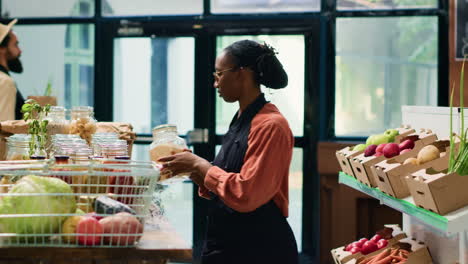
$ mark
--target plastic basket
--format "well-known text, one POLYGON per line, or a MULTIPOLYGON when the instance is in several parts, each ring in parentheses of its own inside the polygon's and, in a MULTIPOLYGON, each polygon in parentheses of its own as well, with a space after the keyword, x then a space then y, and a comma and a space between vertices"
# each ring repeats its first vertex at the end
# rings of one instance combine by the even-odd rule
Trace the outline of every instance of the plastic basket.
POLYGON ((146 162, 108 160, 94 161, 87 165, 55 165, 50 160, 40 161, 0 162, 0 173, 2 177, 0 187, 0 246, 5 247, 17 246, 34 247, 134 247, 143 233, 144 222, 149 215, 149 208, 156 183, 159 177, 159 172, 154 163, 146 162))

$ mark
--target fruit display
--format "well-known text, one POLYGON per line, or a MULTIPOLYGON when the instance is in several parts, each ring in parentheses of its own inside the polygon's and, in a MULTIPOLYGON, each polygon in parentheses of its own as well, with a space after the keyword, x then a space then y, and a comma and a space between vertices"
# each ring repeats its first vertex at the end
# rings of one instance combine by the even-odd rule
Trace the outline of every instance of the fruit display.
POLYGON ((448 163, 448 156, 443 155, 441 157, 440 153, 445 153, 449 151, 450 143, 448 140, 438 140, 428 145, 423 147, 420 149, 414 149, 378 163, 373 166, 372 169, 375 175, 378 188, 385 193, 396 198, 404 198, 410 195, 410 192, 405 177, 416 171, 433 166, 437 159, 441 159, 444 163, 448 163))
POLYGON ((437 136, 430 130, 422 130, 416 134, 414 131, 408 131, 404 134, 399 134, 395 136, 396 142, 384 142, 393 139, 388 135, 384 134, 376 138, 379 139, 386 137, 389 139, 379 142, 375 140, 375 137, 367 142, 377 143, 379 144, 372 144, 367 146, 364 152, 350 159, 350 161, 354 175, 359 181, 371 187, 379 187, 378 183, 379 179, 375 171, 374 166, 388 159, 391 159, 418 150, 427 145, 437 140, 437 136))
MULTIPOLYGON (((377 146, 382 145, 380 148, 383 148, 386 143, 397 141, 402 137, 414 132, 416 131, 408 126, 403 126, 396 129, 389 129, 385 131, 381 134, 372 135, 368 137, 365 144, 360 144, 353 146, 347 147, 337 151, 336 154, 341 170, 349 175, 356 177, 351 162, 353 158, 364 153, 364 156, 367 157, 375 155, 377 146)), ((382 153, 382 150, 379 149, 378 153, 382 153)))

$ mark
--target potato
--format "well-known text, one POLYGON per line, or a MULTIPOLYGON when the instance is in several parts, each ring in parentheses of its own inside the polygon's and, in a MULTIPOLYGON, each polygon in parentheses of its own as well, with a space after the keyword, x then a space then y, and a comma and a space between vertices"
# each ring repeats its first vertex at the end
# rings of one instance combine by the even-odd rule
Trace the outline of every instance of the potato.
POLYGON ((410 158, 406 159, 403 163, 403 165, 409 164, 418 165, 419 165, 418 160, 415 158, 410 158))
POLYGON ((143 226, 138 220, 138 219, 131 214, 125 212, 121 212, 114 215, 110 216, 104 218, 99 221, 103 228, 104 234, 120 234, 124 235, 129 234, 136 234, 131 236, 104 236, 105 241, 113 245, 131 245, 138 241, 143 231, 143 226))
POLYGON ((423 147, 419 152, 417 157, 419 164, 423 164, 430 161, 434 160, 440 157, 440 152, 438 148, 433 145, 430 145, 423 147))

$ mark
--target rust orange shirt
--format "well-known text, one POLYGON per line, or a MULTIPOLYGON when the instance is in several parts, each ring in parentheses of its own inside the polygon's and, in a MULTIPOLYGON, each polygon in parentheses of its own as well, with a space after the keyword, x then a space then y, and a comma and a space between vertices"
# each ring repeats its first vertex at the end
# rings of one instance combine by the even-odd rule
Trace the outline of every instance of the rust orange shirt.
POLYGON ((251 212, 273 199, 275 203, 280 209, 286 218, 288 215, 288 180, 290 163, 292 158, 292 152, 294 144, 294 139, 291 130, 287 121, 275 106, 268 102, 257 114, 253 119, 248 137, 248 146, 240 173, 229 173, 216 166, 209 169, 205 177, 204 186, 199 187, 199 193, 201 197, 209 198, 209 190, 217 195, 229 207, 239 212, 251 212))

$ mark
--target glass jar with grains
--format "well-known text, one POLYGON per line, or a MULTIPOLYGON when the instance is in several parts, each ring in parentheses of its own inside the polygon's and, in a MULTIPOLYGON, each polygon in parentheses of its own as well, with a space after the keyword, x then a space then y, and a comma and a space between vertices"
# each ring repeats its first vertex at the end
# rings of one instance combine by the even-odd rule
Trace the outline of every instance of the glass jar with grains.
MULTIPOLYGON (((188 148, 184 139, 178 136, 177 129, 176 125, 166 124, 153 128, 153 141, 150 146, 150 154, 151 160, 157 162, 160 157, 170 156, 183 151, 188 148)), ((160 176, 160 181, 166 180, 173 177, 169 169, 168 173, 162 174, 160 176)), ((175 175, 174 177, 180 178, 183 180, 189 175, 183 174, 181 175, 175 175)))

